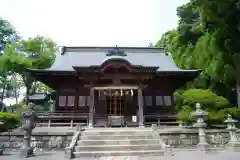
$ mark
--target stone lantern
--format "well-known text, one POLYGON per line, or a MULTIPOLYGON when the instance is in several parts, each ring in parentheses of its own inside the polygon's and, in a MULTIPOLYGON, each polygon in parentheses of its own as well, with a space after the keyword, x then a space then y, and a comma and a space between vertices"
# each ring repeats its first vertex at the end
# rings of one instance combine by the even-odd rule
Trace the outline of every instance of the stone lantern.
POLYGON ((206 124, 204 121, 205 116, 209 115, 208 114, 208 113, 202 110, 199 102, 198 104, 197 102, 196 107, 196 111, 192 112, 192 116, 195 117, 196 117, 196 124, 195 122, 194 127, 198 129, 198 133, 199 139, 198 148, 200 149, 207 150, 209 149, 209 145, 206 140, 206 138, 205 129, 207 125, 206 124))
POLYGON ((227 124, 227 130, 229 131, 230 139, 227 145, 229 145, 227 146, 234 149, 238 148, 236 149, 240 149, 240 142, 238 141, 236 133, 237 129, 235 125, 236 122, 237 124, 237 121, 233 119, 231 115, 229 113, 228 116, 226 120, 223 122, 227 124))
POLYGON ((24 140, 20 150, 20 156, 27 158, 28 157, 33 156, 33 147, 31 147, 30 142, 31 144, 31 139, 32 131, 35 127, 35 123, 34 122, 35 118, 35 114, 33 110, 34 105, 33 103, 29 103, 27 107, 27 111, 23 113, 21 117, 22 119, 22 128, 24 131, 24 140))

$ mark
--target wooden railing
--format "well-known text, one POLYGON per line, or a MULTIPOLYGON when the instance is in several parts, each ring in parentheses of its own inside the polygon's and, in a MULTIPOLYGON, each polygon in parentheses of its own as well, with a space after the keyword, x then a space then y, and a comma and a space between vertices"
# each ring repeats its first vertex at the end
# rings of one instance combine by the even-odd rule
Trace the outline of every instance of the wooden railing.
POLYGON ((70 112, 38 112, 36 113, 37 119, 36 125, 38 126, 42 126, 42 127, 46 126, 50 127, 51 126, 70 126, 72 127, 78 125, 84 126, 88 125, 89 119, 89 113, 84 113, 74 112, 68 111, 70 112), (60 121, 62 120, 68 120, 66 121, 60 121))
POLYGON ((157 118, 162 119, 173 119, 177 118, 177 115, 175 114, 154 114, 150 113, 152 114, 146 114, 144 115, 145 119, 148 118, 156 118, 159 119, 157 118))
POLYGON ((59 119, 64 118, 87 118, 88 120, 89 114, 90 113, 86 113, 74 112, 68 111, 70 112, 37 112, 36 114, 37 118, 41 119, 48 118, 61 118, 59 119))
POLYGON ((74 112, 68 111, 70 112, 65 111, 67 112, 38 112, 36 113, 37 117, 41 118, 42 117, 47 117, 51 116, 54 117, 70 117, 68 116, 73 117, 85 116, 88 117, 89 115, 89 113, 74 112))

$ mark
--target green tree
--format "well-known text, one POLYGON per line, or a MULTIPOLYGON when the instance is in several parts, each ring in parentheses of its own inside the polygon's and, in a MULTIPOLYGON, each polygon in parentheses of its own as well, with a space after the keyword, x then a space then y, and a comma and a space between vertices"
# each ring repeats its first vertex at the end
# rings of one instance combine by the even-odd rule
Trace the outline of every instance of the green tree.
POLYGON ((19 40, 19 37, 15 29, 8 21, 3 19, 0 16, 0 44, 3 45, 9 43, 9 42, 19 40))
POLYGON ((236 46, 240 46, 239 44, 234 44, 235 40, 239 43, 240 37, 236 27, 240 26, 233 20, 239 12, 237 7, 235 1, 225 0, 227 1, 207 0, 192 0, 188 3, 177 8, 177 14, 179 18, 179 24, 177 29, 166 32, 157 43, 156 46, 165 47, 172 55, 175 61, 180 68, 187 69, 202 69, 202 72, 200 76, 192 82, 187 84, 186 86, 192 88, 200 88, 211 89, 215 92, 230 99, 230 93, 235 82, 235 72, 232 58, 232 54, 239 51, 236 46), (236 33, 237 34, 233 34, 232 30, 236 33))
POLYGON ((26 95, 25 102, 27 103, 29 98, 28 97, 36 91, 37 87, 37 83, 35 79, 26 71, 26 68, 37 69, 42 69, 50 67, 54 61, 55 57, 56 50, 56 46, 54 42, 52 40, 42 37, 38 36, 32 39, 24 40, 23 40, 19 42, 10 44, 5 46, 3 55, 0 57, 1 67, 5 70, 14 72, 20 75, 26 89, 26 95))
MULTIPOLYGON (((2 55, 3 51, 4 45, 7 45, 6 44, 19 39, 19 37, 15 29, 8 21, 3 19, 0 16, 0 56, 2 55)), ((10 78, 11 74, 9 71, 5 70, 1 67, 0 67, 0 106, 3 107, 3 101, 5 97, 9 97, 9 95, 11 87, 10 78)), ((0 66, 4 65, 2 64, 0 64, 0 66)), ((1 60, 0 62, 1 63, 1 60)))
POLYGON ((51 88, 42 83, 39 82, 36 90, 37 92, 48 93, 46 92, 51 93, 55 91, 51 88))
POLYGON ((18 101, 21 94, 21 90, 23 89, 24 85, 24 84, 21 78, 17 73, 13 73, 11 76, 11 77, 10 81, 13 94, 12 95, 15 99, 15 104, 18 104, 18 101))
POLYGON ((5 72, 0 70, 0 108, 3 108, 3 100, 6 98, 10 98, 12 96, 11 92, 12 90, 10 76, 12 75, 8 72, 5 72))

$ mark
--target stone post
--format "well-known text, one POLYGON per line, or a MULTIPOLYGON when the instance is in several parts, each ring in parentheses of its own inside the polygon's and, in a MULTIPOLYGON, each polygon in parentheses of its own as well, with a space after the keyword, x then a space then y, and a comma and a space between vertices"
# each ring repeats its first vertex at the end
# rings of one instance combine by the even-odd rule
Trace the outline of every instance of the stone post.
POLYGON ((34 105, 33 103, 29 103, 27 107, 27 111, 23 113, 21 117, 22 119, 22 128, 24 131, 24 140, 20 150, 20 156, 25 157, 25 158, 33 156, 33 146, 32 148, 30 144, 31 140, 32 131, 35 127, 35 123, 34 122, 35 118, 35 114, 33 110, 34 105))
POLYGON ((228 116, 226 120, 224 121, 227 125, 227 130, 229 131, 230 139, 227 145, 230 149, 236 150, 240 150, 240 142, 238 141, 236 133, 237 129, 235 125, 235 124, 237 121, 233 119, 231 115, 229 113, 228 116))
POLYGON ((206 124, 204 121, 204 118, 208 113, 202 110, 199 102, 198 104, 197 102, 196 107, 196 112, 195 110, 192 114, 193 117, 196 117, 196 123, 194 124, 194 128, 195 126, 198 130, 198 134, 199 140, 198 146, 197 144, 198 149, 203 150, 207 150, 209 149, 209 145, 206 140, 206 136, 205 132, 206 124))

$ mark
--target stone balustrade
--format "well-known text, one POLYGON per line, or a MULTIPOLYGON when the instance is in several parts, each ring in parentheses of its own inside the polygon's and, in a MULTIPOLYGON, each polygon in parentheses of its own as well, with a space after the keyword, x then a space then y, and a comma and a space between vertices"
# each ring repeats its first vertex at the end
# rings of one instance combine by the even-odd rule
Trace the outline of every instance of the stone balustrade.
POLYGON ((200 103, 196 103, 196 111, 192 112, 192 116, 196 117, 196 123, 192 125, 195 128, 191 129, 181 128, 184 126, 180 125, 180 128, 170 129, 165 128, 165 131, 161 129, 157 129, 160 135, 162 140, 167 144, 173 147, 180 148, 191 148, 205 150, 209 150, 214 148, 223 149, 227 147, 236 150, 240 151, 240 140, 239 142, 240 135, 240 131, 236 128, 235 124, 237 121, 233 119, 232 118, 229 114, 225 122, 227 124, 227 128, 223 130, 216 129, 214 130, 210 129, 206 130, 206 124, 204 121, 205 117, 208 113, 201 109, 200 103))

